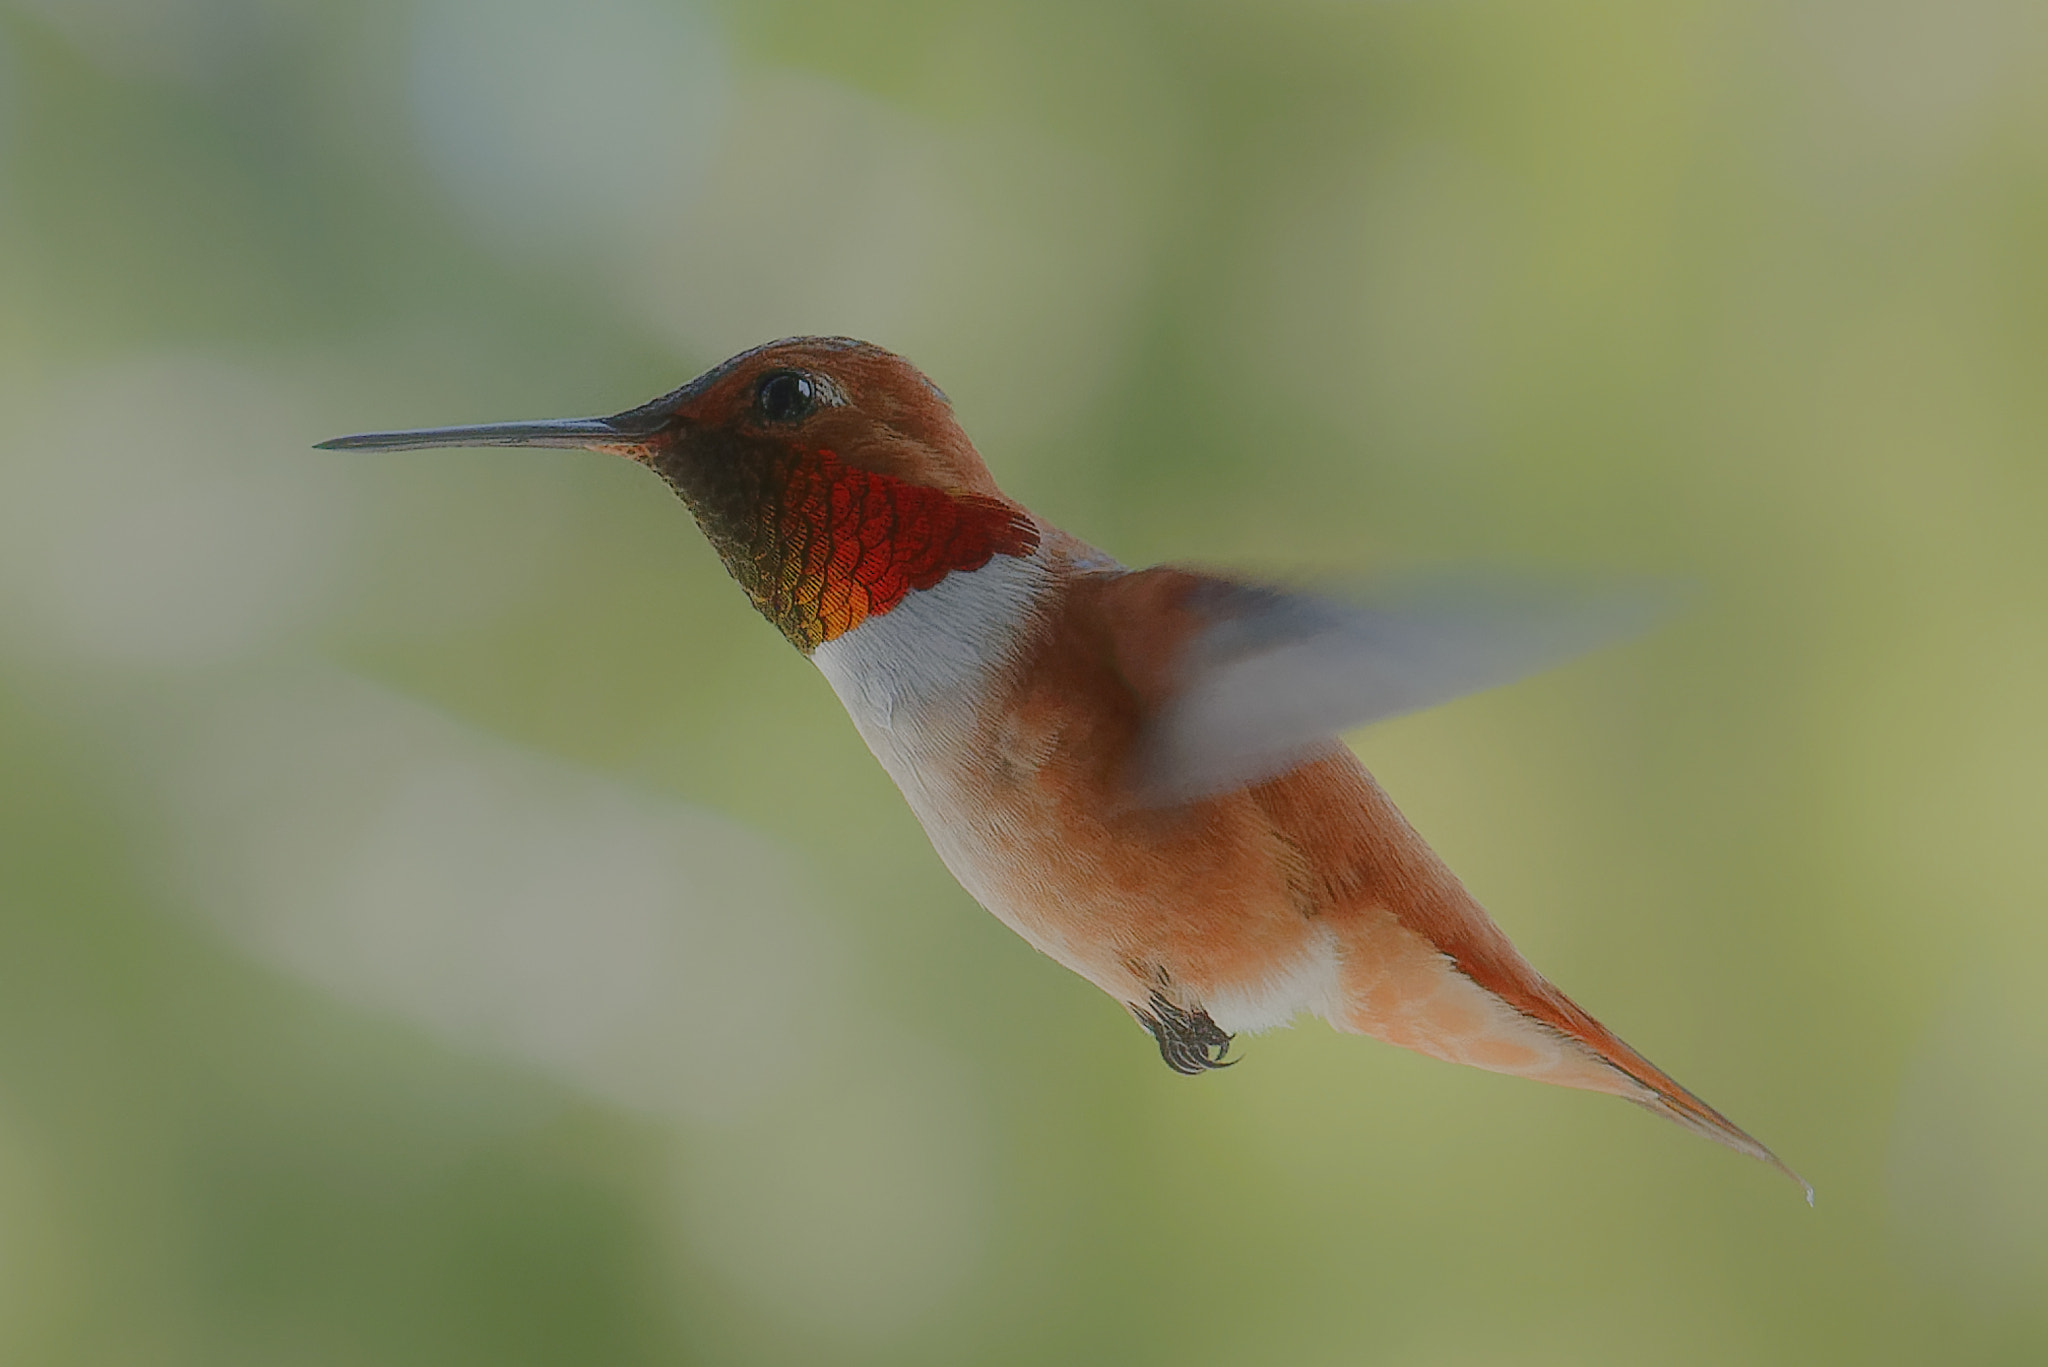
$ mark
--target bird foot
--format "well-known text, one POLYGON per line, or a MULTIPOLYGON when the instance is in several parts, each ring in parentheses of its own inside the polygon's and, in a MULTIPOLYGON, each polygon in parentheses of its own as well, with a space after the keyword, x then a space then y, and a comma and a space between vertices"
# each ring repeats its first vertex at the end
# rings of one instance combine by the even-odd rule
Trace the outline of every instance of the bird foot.
POLYGON ((1133 1015, 1159 1045, 1162 1057, 1168 1066, 1181 1075, 1195 1076, 1204 1071, 1228 1066, 1236 1060, 1225 1061, 1234 1037, 1220 1029, 1204 1010, 1185 1011, 1154 991, 1149 998, 1149 1009, 1133 1008, 1133 1015))

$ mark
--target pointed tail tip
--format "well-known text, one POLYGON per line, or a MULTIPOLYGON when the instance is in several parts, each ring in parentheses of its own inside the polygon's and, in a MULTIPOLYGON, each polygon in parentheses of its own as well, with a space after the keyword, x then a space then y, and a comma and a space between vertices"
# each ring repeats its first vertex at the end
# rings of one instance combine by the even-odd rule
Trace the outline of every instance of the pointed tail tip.
POLYGON ((1782 1173, 1801 1189, 1809 1208, 1814 1207, 1815 1195, 1813 1186, 1768 1148, 1687 1091, 1671 1083, 1671 1091, 1636 1099, 1637 1103, 1693 1132, 1767 1164, 1782 1173))
POLYGON ((1772 1151, 1730 1124, 1728 1129, 1732 1134, 1688 1125, 1707 1137, 1764 1162, 1784 1175, 1799 1187, 1809 1208, 1814 1208, 1815 1192, 1813 1186, 1772 1151))
POLYGON ((1801 1189, 1808 1207, 1813 1209, 1815 1202, 1815 1188, 1795 1170, 1768 1149, 1758 1144, 1755 1155, 1794 1182, 1801 1189))
POLYGON ((1701 1132, 1723 1144, 1763 1161, 1787 1177, 1799 1187, 1809 1208, 1814 1208, 1816 1190, 1800 1174, 1768 1148, 1730 1124, 1726 1133, 1702 1128, 1701 1132))
POLYGON ((1815 1204, 1815 1191, 1812 1185, 1787 1165, 1773 1157, 1772 1161, 1775 1166, 1793 1180, 1802 1189, 1806 1203, 1811 1210, 1815 1204))

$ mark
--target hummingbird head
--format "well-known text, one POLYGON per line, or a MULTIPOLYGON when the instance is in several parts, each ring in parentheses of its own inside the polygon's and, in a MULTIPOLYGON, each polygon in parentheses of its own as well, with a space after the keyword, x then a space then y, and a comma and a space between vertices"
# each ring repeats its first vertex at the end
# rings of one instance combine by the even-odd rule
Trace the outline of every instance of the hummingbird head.
POLYGON ((606 417, 364 434, 320 443, 321 448, 390 450, 466 446, 542 446, 607 450, 651 467, 683 498, 727 568, 762 613, 806 653, 953 573, 979 569, 996 555, 1029 555, 1039 540, 1030 515, 1003 496, 937 387, 907 361, 880 348, 851 339, 802 337, 772 342, 740 354, 650 403, 606 417))

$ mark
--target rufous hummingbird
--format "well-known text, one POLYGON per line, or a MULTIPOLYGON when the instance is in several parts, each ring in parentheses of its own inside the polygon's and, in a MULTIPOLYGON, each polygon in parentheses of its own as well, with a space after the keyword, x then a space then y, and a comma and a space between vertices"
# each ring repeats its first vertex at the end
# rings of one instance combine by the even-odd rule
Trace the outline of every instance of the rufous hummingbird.
POLYGON ((1511 631, 1431 609, 1372 609, 1168 565, 1132 571, 1004 496, 935 384, 896 354, 846 338, 777 340, 730 359, 668 395, 609 417, 364 434, 321 443, 327 449, 387 450, 468 446, 586 447, 646 464, 677 492, 755 607, 818 667, 916 814, 943 863, 974 898, 1036 948, 1110 994, 1152 1036, 1169 1067, 1189 1075, 1223 1066, 1235 1033, 1278 1027, 1309 1011, 1335 1026, 1458 1063, 1625 1098, 1798 1179, 1766 1148, 1616 1037, 1531 968, 1337 737, 1341 730, 1482 686, 1515 658, 1511 631))

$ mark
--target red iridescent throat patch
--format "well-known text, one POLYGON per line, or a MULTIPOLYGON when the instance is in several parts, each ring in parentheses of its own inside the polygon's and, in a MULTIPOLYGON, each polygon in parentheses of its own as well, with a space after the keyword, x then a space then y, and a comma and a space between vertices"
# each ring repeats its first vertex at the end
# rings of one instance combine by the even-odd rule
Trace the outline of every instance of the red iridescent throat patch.
POLYGON ((1038 545, 1038 531, 1020 510, 993 498, 948 493, 846 464, 829 451, 736 462, 716 480, 671 477, 730 571, 760 611, 805 653, 896 607, 910 591, 932 588, 952 572, 981 569, 996 555, 1028 556, 1038 545))

